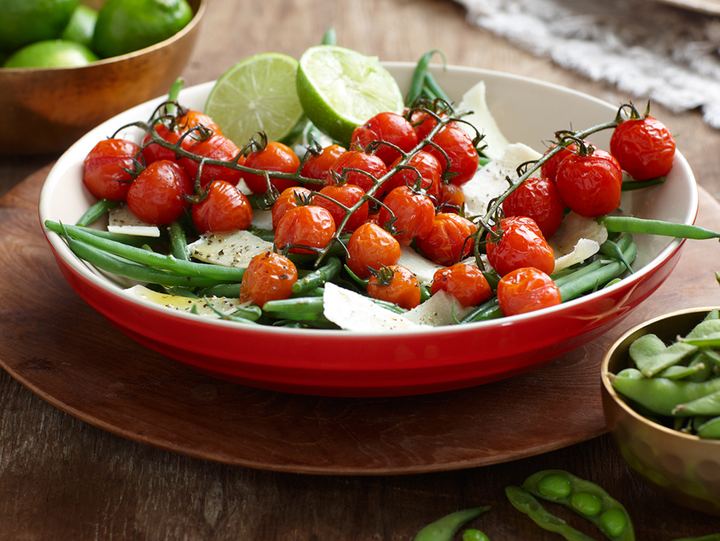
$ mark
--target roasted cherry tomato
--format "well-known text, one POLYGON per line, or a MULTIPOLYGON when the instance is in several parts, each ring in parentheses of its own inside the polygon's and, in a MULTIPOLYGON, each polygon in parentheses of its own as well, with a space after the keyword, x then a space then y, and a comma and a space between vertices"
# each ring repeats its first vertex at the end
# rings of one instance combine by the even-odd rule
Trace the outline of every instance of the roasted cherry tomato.
POLYGON ((471 254, 474 246, 474 242, 471 236, 477 232, 477 227, 469 220, 454 213, 439 213, 435 217, 432 229, 428 235, 417 240, 417 245, 424 255, 436 263, 446 266, 454 264, 471 254))
POLYGON ((377 270, 384 266, 391 266, 397 264, 401 255, 400 245, 394 237, 375 223, 367 222, 356 229, 349 239, 347 247, 348 253, 346 264, 354 274, 363 279, 370 277, 370 269, 377 270))
POLYGON ((459 186, 452 184, 442 183, 439 198, 438 196, 436 208, 439 213, 452 213, 459 214, 465 203, 465 196, 463 190, 459 186))
POLYGON ((324 147, 320 153, 316 155, 312 155, 305 163, 301 172, 302 176, 307 178, 321 180, 323 183, 313 184, 306 184, 309 189, 320 189, 322 186, 330 169, 340 156, 346 152, 346 149, 337 144, 333 144, 324 147))
POLYGON ((335 224, 331 214, 324 208, 317 206, 312 205, 308 206, 302 206, 289 210, 280 220, 275 232, 274 242, 278 249, 289 247, 289 253, 312 254, 317 253, 312 249, 319 250, 325 248, 333 237, 336 231, 335 224))
MULTIPOLYGON (((335 180, 335 175, 345 178, 348 184, 354 184, 361 187, 367 193, 375 184, 375 180, 380 178, 387 174, 387 167, 383 161, 377 156, 359 151, 355 151, 351 150, 341 155, 332 166, 328 174, 325 185, 329 185, 338 184, 335 180)), ((377 191, 374 195, 378 198, 382 196, 385 190, 383 185, 377 191)))
POLYGON ((561 296, 558 287, 546 273, 532 267, 517 269, 502 277, 498 285, 497 292, 499 307, 505 316, 517 315, 561 304, 561 296))
POLYGON ((128 171, 133 171, 133 161, 141 148, 134 142, 116 138, 100 140, 84 159, 83 182, 87 189, 97 198, 118 201, 125 201, 130 185, 133 181, 133 177, 128 171))
MULTIPOLYGON (((558 166, 566 157, 577 151, 577 145, 571 142, 563 149, 547 159, 541 166, 541 175, 554 183, 558 166)), ((543 154, 545 155, 549 154, 558 145, 554 144, 543 154)))
POLYGON ((407 186, 400 186, 390 191, 385 197, 379 212, 379 220, 382 227, 393 234, 400 244, 409 245, 415 237, 422 238, 428 235, 433 228, 435 216, 435 208, 431 199, 407 186))
MULTIPOLYGON (((450 124, 444 127, 432 138, 432 142, 439 146, 448 156, 450 164, 451 183, 460 186, 471 180, 477 171, 479 164, 479 156, 470 136, 458 126, 450 124)), ((434 146, 428 145, 423 149, 436 157, 445 172, 447 161, 444 154, 434 146)))
MULTIPOLYGON (((207 138, 193 142, 187 150, 195 155, 209 159, 230 162, 234 162, 241 151, 231 140, 222 135, 214 134, 207 138)), ((237 185, 242 176, 241 172, 230 167, 215 165, 204 164, 202 170, 200 181, 201 186, 205 186, 213 179, 225 180, 233 185, 237 185)), ((189 158, 182 157, 180 163, 194 182, 197 178, 199 167, 199 162, 189 158)), ((243 165, 244 160, 241 154, 236 164, 243 165)))
POLYGON ((287 211, 302 205, 308 205, 312 203, 312 198, 313 192, 305 187, 297 186, 293 186, 283 190, 276 200, 271 211, 272 217, 273 229, 277 228, 278 223, 287 211))
MULTIPOLYGON (((364 151, 372 141, 381 141, 389 143, 407 153, 417 146, 418 142, 417 136, 410 122, 402 116, 391 112, 381 112, 370 119, 364 124, 355 128, 351 138, 351 148, 364 151)), ((377 156, 388 166, 402 155, 389 145, 379 144, 373 152, 377 156)))
POLYGON ((454 296, 463 307, 474 306, 478 305, 488 298, 492 295, 492 290, 482 271, 476 266, 463 263, 458 263, 449 267, 442 268, 435 272, 430 292, 434 295, 439 291, 446 291, 454 296))
POLYGON ((162 160, 150 164, 136 179, 131 185, 127 195, 127 206, 136 217, 145 222, 156 225, 162 225, 169 224, 177 220, 190 205, 184 196, 193 194, 193 184, 183 168, 175 162, 162 160))
POLYGON ((648 116, 644 118, 623 120, 615 129, 610 139, 610 151, 620 165, 633 179, 641 181, 664 176, 669 172, 673 164, 676 147, 674 138, 665 125, 652 117, 648 116))
MULTIPOLYGON (((411 157, 406 166, 400 169, 395 173, 384 183, 383 187, 384 191, 388 192, 395 188, 402 186, 415 187, 420 179, 420 187, 426 191, 428 196, 432 197, 437 201, 442 189, 441 183, 442 169, 438 160, 432 154, 423 151, 419 151, 411 157), (418 180, 418 172, 420 176, 418 180)), ((391 169, 398 165, 402 158, 399 158, 388 167, 391 169)))
MULTIPOLYGON (((339 185, 331 185, 323 187, 314 198, 314 204, 327 209, 332 214, 337 229, 345 218, 347 214, 347 210, 339 205, 342 205, 348 209, 356 205, 365 195, 365 192, 358 186, 351 184, 341 184, 339 185)), ((366 200, 351 214, 342 230, 345 233, 354 231, 359 226, 366 221, 369 209, 369 204, 366 200)))
MULTIPOLYGON (((216 134, 222 135, 220 128, 210 117, 198 111, 190 110, 177 119, 168 123, 162 122, 155 123, 155 129, 159 137, 171 143, 176 144, 186 132, 199 126, 209 129, 216 134)), ((151 139, 150 134, 146 134, 142 141, 143 150, 142 155, 146 165, 159 160, 163 159, 172 161, 178 159, 174 151, 163 147, 156 143, 147 144, 151 139)), ((186 150, 200 137, 192 133, 182 138, 181 147, 186 150)))
POLYGON ((488 241, 486 245, 487 257, 490 264, 501 277, 518 268, 525 267, 534 267, 548 274, 552 273, 555 265, 554 252, 546 241, 534 220, 525 216, 513 216, 501 220, 499 226, 492 227, 494 231, 502 230, 502 235, 499 241, 495 243, 488 241))
POLYGON ((564 214, 565 204, 561 198, 555 185, 546 178, 542 177, 531 177, 513 191, 505 200, 502 205, 505 216, 526 216, 532 218, 540 229, 545 239, 551 238, 560 226, 564 214))
MULTIPOLYGON (((252 152, 246 156, 244 163, 246 167, 270 172, 287 173, 293 173, 297 171, 300 165, 300 160, 291 148, 279 142, 268 142, 263 150, 256 152, 252 152)), ((243 179, 253 193, 258 194, 267 193, 267 183, 264 176, 244 172, 243 179)), ((297 185, 295 180, 282 179, 270 176, 270 183, 280 192, 289 187, 297 185)))
POLYGON ((292 292, 292 286, 297 281, 298 273, 295 264, 285 256, 269 251, 253 257, 243 276, 240 289, 239 300, 243 302, 253 302, 261 307, 267 302, 273 300, 280 300, 289 298, 292 292))
POLYGON ((197 230, 201 233, 217 233, 248 229, 252 220, 253 212, 248 198, 238 190, 236 186, 221 180, 214 180, 207 185, 205 198, 193 205, 191 211, 192 220, 197 230))
POLYGON ((621 199, 622 179, 622 171, 620 166, 613 156, 603 150, 595 149, 586 155, 581 149, 577 154, 572 154, 563 160, 558 167, 555 183, 561 198, 570 209, 581 216, 592 218, 603 216, 618 208, 621 199))
MULTIPOLYGON (((418 142, 422 142, 437 124, 436 118, 426 111, 420 110, 416 110, 411 113, 410 122, 417 135, 418 142)), ((447 116, 444 112, 439 112, 439 116, 443 118, 447 116)), ((454 124, 452 121, 448 125, 454 124)))
POLYGON ((405 267, 397 265, 387 267, 383 267, 378 271, 372 273, 368 281, 367 290, 368 295, 376 299, 393 303, 401 307, 409 310, 419 305, 421 301, 421 291, 419 282, 415 274, 405 267))

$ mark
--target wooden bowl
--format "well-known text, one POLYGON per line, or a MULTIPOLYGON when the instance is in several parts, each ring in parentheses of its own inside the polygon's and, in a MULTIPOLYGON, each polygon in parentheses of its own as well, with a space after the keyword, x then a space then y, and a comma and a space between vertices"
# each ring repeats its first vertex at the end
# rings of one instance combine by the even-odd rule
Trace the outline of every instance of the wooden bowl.
POLYGON ((654 333, 667 343, 671 342, 679 335, 684 335, 705 318, 712 308, 703 307, 676 311, 652 319, 627 330, 608 350, 601 365, 603 409, 608 429, 629 467, 649 486, 676 504, 720 517, 720 441, 701 438, 665 427, 642 416, 632 408, 616 393, 608 377, 608 373, 616 374, 631 365, 628 352, 631 343, 642 335, 654 333))
POLYGON ((169 39, 138 51, 98 61, 87 66, 74 68, 0 68, 0 116, 5 124, 0 134, 0 154, 35 154, 61 151, 66 149, 87 131, 119 113, 148 100, 167 93, 188 62, 198 35, 200 21, 204 15, 207 0, 188 0, 195 15, 185 28, 169 39))

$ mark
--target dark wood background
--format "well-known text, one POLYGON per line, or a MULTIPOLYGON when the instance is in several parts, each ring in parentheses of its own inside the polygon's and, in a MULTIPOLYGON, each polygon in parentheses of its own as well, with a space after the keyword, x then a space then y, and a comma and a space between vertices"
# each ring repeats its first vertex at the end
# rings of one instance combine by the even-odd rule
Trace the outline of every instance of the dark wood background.
MULTIPOLYGON (((502 489, 543 468, 562 468, 601 484, 629 508, 640 539, 663 541, 720 531, 720 520, 674 506, 646 487, 628 471, 607 434, 570 447, 508 463, 450 472, 391 476, 328 476, 270 472, 206 461, 136 443, 86 423, 44 401, 6 373, 0 371, 0 540, 94 539, 172 540, 209 539, 296 540, 409 540, 427 522, 461 508, 491 504, 494 509, 474 523, 494 540, 558 539, 555 535, 540 530, 508 505, 502 489)), ((564 85, 617 104, 630 99, 607 85, 582 79, 468 24, 462 6, 446 0, 275 0, 271 2, 211 0, 196 51, 184 74, 189 85, 215 79, 239 59, 262 51, 278 51, 297 57, 309 46, 316 44, 329 26, 336 29, 339 44, 388 60, 414 61, 430 49, 441 49, 452 64, 501 70, 564 85)), ((720 159, 720 133, 706 126, 698 112, 675 115, 657 106, 653 111, 669 125, 703 189, 703 220, 717 227, 720 159)), ((0 280, 1 297, 8 300, 14 290, 17 296, 0 308, 3 333, 37 327, 37 341, 43 340, 43 330, 29 314, 42 300, 24 285, 46 279, 58 288, 67 288, 53 265, 33 266, 34 262, 48 260, 43 248, 10 241, 5 248, 28 262, 28 281, 16 284, 0 280)), ((57 158, 57 154, 28 157, 0 156, 0 195, 7 194, 0 205, 0 224, 27 223, 34 210, 33 187, 22 181, 57 158)), ((718 254, 695 245, 685 253, 680 266, 660 293, 681 304, 703 296, 718 302, 717 284, 696 275, 718 270, 718 254)), ((86 324, 98 325, 98 314, 82 312, 76 322, 43 320, 81 334, 86 324)), ((599 540, 600 535, 575 518, 564 514, 570 522, 599 540)), ((118 332, 106 325, 108 343, 118 343, 118 332)), ((62 342, 47 345, 62 349, 62 342)))

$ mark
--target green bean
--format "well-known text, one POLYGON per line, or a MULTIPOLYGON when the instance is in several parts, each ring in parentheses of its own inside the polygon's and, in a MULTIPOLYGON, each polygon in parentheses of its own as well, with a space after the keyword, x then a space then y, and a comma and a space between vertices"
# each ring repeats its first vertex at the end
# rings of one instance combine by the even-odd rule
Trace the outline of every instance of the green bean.
POLYGON ((119 233, 112 233, 105 230, 99 230, 83 226, 67 226, 62 223, 46 220, 45 225, 48 229, 60 235, 65 234, 67 228, 72 227, 80 229, 88 234, 97 236, 104 239, 113 240, 128 245, 139 247, 152 242, 155 242, 159 239, 152 237, 131 235, 119 233))
POLYGON ((632 274, 634 272, 630 264, 626 259, 623 253, 618 244, 610 240, 607 240, 600 245, 600 253, 613 258, 622 262, 628 272, 632 274))
POLYGON ((461 320, 461 323, 469 323, 499 318, 504 316, 501 311, 496 297, 493 297, 477 307, 470 313, 461 320))
POLYGON ((662 184, 666 182, 666 177, 658 177, 653 179, 649 179, 645 181, 627 180, 623 181, 621 187, 621 191, 631 191, 645 188, 653 186, 662 184))
POLYGON ((439 50, 431 50, 421 57, 416 66, 406 101, 406 105, 412 106, 420 96, 425 85, 425 76, 427 72, 430 60, 435 53, 440 54, 445 62, 444 54, 439 50))
POLYGON ((174 285, 181 286, 188 286, 205 287, 217 284, 218 281, 208 277, 187 276, 149 267, 127 260, 123 259, 68 236, 64 236, 64 240, 68 243, 69 248, 80 258, 100 269, 110 273, 144 283, 152 283, 170 286, 174 285))
POLYGON ((175 257, 147 251, 139 248, 90 234, 85 229, 72 226, 64 226, 64 231, 67 235, 96 248, 135 262, 171 271, 179 275, 201 277, 207 278, 216 282, 238 282, 242 280, 245 268, 226 267, 176 259, 175 257))
POLYGON ((560 470, 544 470, 536 473, 527 478, 522 485, 523 489, 533 496, 564 505, 591 522, 609 539, 613 541, 631 541, 635 539, 634 530, 629 516, 623 505, 613 498, 601 487, 596 484, 578 477, 568 472, 560 470))
POLYGON ((328 258, 326 265, 308 274, 294 283, 292 287, 292 292, 296 294, 311 290, 323 285, 328 281, 333 280, 339 273, 342 267, 342 262, 338 257, 332 256, 328 258))
POLYGON ((321 313, 323 309, 323 297, 302 297, 297 298, 267 301, 263 306, 263 312, 280 312, 284 314, 292 313, 295 314, 297 313, 306 315, 313 313, 321 313))
POLYGON ((437 82, 434 76, 430 72, 426 72, 425 75, 425 82, 424 80, 425 87, 431 91, 433 95, 447 103, 452 103, 451 99, 444 91, 437 82))
POLYGON ((100 199, 87 210, 75 224, 79 226, 88 226, 104 215, 110 210, 117 207, 120 202, 118 201, 113 201, 106 199, 100 199))
POLYGON ((414 541, 450 541, 459 528, 465 523, 473 519, 490 510, 490 506, 484 506, 482 507, 474 508, 458 511, 445 516, 421 529, 414 538, 414 541))
POLYGON ((705 229, 698 226, 625 216, 605 216, 597 219, 599 223, 604 224, 608 232, 616 232, 637 233, 702 240, 707 239, 720 238, 720 233, 705 229))
POLYGON ((321 43, 323 45, 337 45, 337 40, 336 33, 334 28, 329 28, 323 36, 321 43))
POLYGON ((189 261, 189 252, 185 232, 181 224, 177 220, 169 226, 170 233, 171 253, 177 259, 189 261))
POLYGON ((512 486, 508 486, 505 490, 506 495, 513 506, 519 511, 529 516, 537 525, 546 530, 558 533, 564 537, 567 541, 594 541, 590 537, 577 530, 558 517, 550 513, 528 492, 520 487, 512 486))
POLYGON ((219 297, 230 297, 235 298, 239 297, 241 282, 234 283, 221 283, 204 288, 198 292, 198 296, 203 297, 203 296, 212 297, 214 296, 219 297))

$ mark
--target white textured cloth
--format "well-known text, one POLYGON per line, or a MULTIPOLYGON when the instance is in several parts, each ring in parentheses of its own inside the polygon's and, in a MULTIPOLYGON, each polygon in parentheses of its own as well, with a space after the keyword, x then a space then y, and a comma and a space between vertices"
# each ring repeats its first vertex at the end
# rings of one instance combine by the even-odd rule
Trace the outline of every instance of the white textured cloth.
POLYGON ((701 107, 706 123, 720 129, 720 18, 682 11, 663 4, 645 0, 455 0, 467 8, 469 22, 505 38, 538 56, 548 57, 559 66, 573 70, 591 79, 608 81, 634 98, 649 99, 677 112, 701 107))

